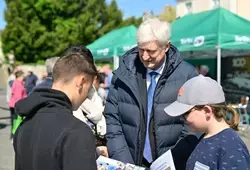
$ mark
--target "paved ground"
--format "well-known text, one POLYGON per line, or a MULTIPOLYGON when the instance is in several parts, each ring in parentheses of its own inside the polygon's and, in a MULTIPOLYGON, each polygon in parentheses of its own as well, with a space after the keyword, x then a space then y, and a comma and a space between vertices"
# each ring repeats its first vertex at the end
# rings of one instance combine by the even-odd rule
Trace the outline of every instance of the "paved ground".
POLYGON ((0 89, 0 170, 13 170, 14 168, 14 153, 12 145, 10 138, 10 130, 9 121, 10 123, 9 116, 9 111, 7 105, 5 101, 6 101, 4 93, 5 93, 4 91, 0 89))
POLYGON ((5 92, 4 90, 5 84, 4 82, 5 76, 3 72, 2 68, 0 68, 0 170, 13 170, 14 168, 14 153, 11 140, 10 139, 10 122, 9 115, 10 117, 8 106, 6 102, 5 92))

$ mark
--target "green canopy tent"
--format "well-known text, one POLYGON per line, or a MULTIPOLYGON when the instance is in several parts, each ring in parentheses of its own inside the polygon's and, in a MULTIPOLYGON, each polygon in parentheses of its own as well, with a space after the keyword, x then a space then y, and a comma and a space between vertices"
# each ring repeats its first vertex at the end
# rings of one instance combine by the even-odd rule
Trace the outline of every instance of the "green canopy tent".
POLYGON ((129 26, 114 30, 106 34, 87 46, 91 51, 93 55, 95 60, 115 59, 114 60, 114 65, 117 65, 118 56, 120 56, 130 49, 136 46, 136 28, 134 25, 130 25, 132 26, 129 26))
POLYGON ((171 28, 172 32, 171 41, 182 53, 186 57, 200 57, 217 56, 217 80, 219 84, 221 81, 221 57, 226 56, 242 55, 246 54, 250 54, 250 21, 243 18, 234 14, 223 8, 218 8, 213 10, 199 13, 195 14, 191 14, 177 20, 171 24, 171 28), (223 53, 220 51, 223 50, 223 53))

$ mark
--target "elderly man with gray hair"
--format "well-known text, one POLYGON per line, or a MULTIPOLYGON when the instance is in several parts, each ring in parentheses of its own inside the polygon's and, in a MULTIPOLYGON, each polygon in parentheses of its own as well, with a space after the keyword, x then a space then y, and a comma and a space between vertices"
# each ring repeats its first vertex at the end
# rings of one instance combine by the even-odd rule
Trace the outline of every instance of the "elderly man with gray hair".
POLYGON ((52 58, 48 58, 45 62, 46 69, 47 73, 47 75, 46 79, 41 82, 41 83, 36 86, 35 85, 35 89, 40 88, 51 88, 52 86, 53 81, 52 80, 52 74, 54 66, 56 62, 59 58, 60 57, 50 57, 52 58))
POLYGON ((185 169, 185 163, 195 146, 198 138, 194 135, 190 135, 182 117, 170 117, 164 113, 164 108, 177 99, 179 89, 185 82, 198 74, 195 68, 184 61, 179 52, 169 41, 170 33, 170 25, 166 22, 161 21, 157 18, 146 14, 142 22, 137 31, 137 40, 138 46, 132 49, 122 56, 120 60, 119 68, 115 70, 110 88, 104 113, 106 117, 107 127, 107 135, 106 133, 108 151, 111 158, 122 161, 126 163, 132 163, 142 166, 149 167, 153 161, 170 149, 171 149, 175 164, 177 170, 181 170, 185 169))

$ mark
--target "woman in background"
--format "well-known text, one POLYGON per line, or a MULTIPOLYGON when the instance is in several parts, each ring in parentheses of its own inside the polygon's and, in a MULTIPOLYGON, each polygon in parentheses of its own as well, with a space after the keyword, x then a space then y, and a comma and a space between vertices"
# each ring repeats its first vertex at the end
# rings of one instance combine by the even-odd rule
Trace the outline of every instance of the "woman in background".
MULTIPOLYGON (((13 124, 15 119, 17 118, 17 114, 15 114, 15 106, 16 102, 20 100, 21 99, 25 98, 27 95, 26 91, 24 87, 24 75, 23 71, 22 71, 18 70, 20 71, 15 72, 15 76, 16 78, 13 82, 11 89, 11 96, 9 101, 9 105, 11 114, 11 124, 13 129, 13 124)), ((12 134, 11 137, 12 139, 12 134)))

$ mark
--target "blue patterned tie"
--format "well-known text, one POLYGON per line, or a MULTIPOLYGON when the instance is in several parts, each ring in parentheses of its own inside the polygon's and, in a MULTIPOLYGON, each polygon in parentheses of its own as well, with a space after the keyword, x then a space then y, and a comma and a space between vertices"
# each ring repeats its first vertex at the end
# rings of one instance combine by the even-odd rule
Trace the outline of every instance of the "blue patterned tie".
POLYGON ((148 89, 148 106, 147 121, 146 136, 144 150, 143 155, 146 160, 150 163, 153 161, 152 156, 151 148, 150 144, 149 133, 149 122, 152 109, 153 101, 154 89, 155 91, 156 85, 156 79, 155 79, 158 74, 157 72, 150 72, 151 80, 150 85, 148 89))

